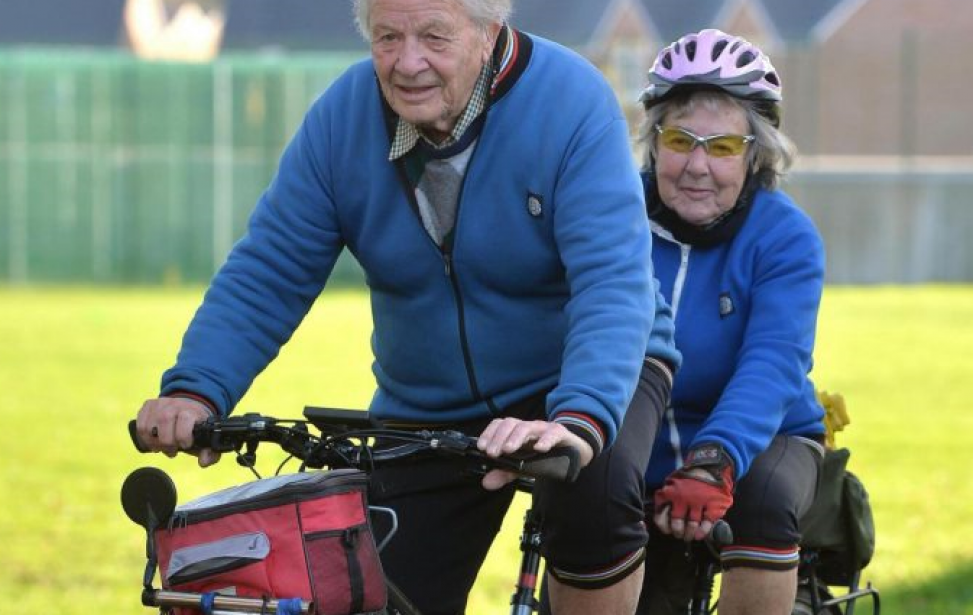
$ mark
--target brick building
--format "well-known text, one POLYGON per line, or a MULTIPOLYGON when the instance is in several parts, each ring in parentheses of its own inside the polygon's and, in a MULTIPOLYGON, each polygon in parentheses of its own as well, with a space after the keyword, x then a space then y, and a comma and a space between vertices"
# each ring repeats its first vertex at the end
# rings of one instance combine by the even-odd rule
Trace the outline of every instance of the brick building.
MULTIPOLYGON (((965 119, 965 102, 973 98, 973 59, 967 39, 973 31, 973 3, 968 0, 534 0, 515 0, 513 24, 578 49, 605 73, 635 120, 639 114, 635 102, 654 51, 680 34, 705 27, 718 27, 747 37, 770 52, 785 83, 785 126, 804 154, 940 156, 973 156, 973 123, 965 119)), ((127 47, 133 43, 123 13, 135 5, 155 5, 171 18, 187 2, 222 13, 221 52, 368 52, 351 21, 349 0, 5 0, 0 3, 0 46, 77 45, 99 47, 127 47)))

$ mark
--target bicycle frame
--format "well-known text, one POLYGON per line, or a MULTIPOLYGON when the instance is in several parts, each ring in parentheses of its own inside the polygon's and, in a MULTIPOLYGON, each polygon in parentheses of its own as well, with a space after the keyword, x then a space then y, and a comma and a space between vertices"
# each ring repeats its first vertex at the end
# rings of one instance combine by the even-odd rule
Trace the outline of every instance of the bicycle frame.
MULTIPOLYGON (((872 598, 872 615, 880 615, 880 594, 869 582, 865 587, 859 587, 860 571, 855 573, 848 588, 847 593, 825 599, 821 598, 824 587, 817 578, 814 565, 817 554, 812 550, 808 550, 803 553, 798 582, 807 586, 810 591, 809 601, 803 603, 799 600, 795 601, 794 615, 854 615, 857 601, 862 598, 872 598), (803 605, 811 610, 802 609, 803 605), (843 605, 844 611, 839 610, 843 605)), ((694 551, 696 571, 694 580, 692 599, 689 605, 689 615, 707 615, 715 611, 718 605, 712 602, 712 591, 716 576, 721 570, 717 557, 710 550, 698 545, 694 551)))
POLYGON ((838 607, 845 605, 844 615, 854 615, 858 599, 869 597, 872 601, 872 615, 880 615, 880 593, 869 582, 863 587, 859 586, 862 571, 856 571, 852 576, 847 587, 847 593, 822 600, 824 585, 819 581, 816 571, 818 553, 812 549, 802 553, 799 574, 799 584, 803 583, 807 585, 810 595, 809 607, 812 615, 840 612, 838 607))

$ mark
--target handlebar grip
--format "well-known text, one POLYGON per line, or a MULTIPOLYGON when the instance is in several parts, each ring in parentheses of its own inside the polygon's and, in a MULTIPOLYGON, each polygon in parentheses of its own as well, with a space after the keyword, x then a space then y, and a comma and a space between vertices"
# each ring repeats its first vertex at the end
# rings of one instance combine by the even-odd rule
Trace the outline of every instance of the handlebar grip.
POLYGON ((128 426, 128 431, 132 442, 134 446, 139 452, 144 453, 152 452, 148 448, 143 445, 137 434, 137 425, 135 419, 129 421, 128 426))
POLYGON ((577 477, 580 471, 580 455, 576 448, 568 446, 556 447, 545 453, 532 453, 520 460, 518 471, 523 474, 537 478, 546 478, 568 482, 573 482, 577 477))
MULTIPOLYGON (((197 451, 203 448, 207 448, 212 437, 213 431, 213 426, 211 420, 203 423, 198 423, 194 428, 193 432, 194 444, 190 451, 197 451)), ((129 420, 128 427, 128 431, 132 442, 138 452, 145 453, 153 452, 150 448, 146 447, 138 437, 136 420, 129 420)))
POLYGON ((213 436, 213 418, 209 420, 194 424, 192 433, 193 441, 191 450, 196 451, 206 448, 211 448, 213 436))

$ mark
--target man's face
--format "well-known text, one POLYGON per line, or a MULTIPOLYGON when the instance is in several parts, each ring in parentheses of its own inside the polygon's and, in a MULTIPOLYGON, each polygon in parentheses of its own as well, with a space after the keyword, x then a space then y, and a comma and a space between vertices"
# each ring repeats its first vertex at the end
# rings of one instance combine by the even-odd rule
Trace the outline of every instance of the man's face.
POLYGON ((438 140, 449 134, 467 105, 482 67, 489 59, 500 23, 485 30, 474 23, 458 0, 374 0, 370 16, 371 52, 384 96, 394 111, 403 119, 416 125, 432 138, 438 140))

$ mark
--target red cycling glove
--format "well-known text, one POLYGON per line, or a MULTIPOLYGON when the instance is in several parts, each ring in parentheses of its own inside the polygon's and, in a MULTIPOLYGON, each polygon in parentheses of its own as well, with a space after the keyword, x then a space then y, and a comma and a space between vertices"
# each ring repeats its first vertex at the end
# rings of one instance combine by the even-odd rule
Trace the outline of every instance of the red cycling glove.
POLYGON ((688 454, 682 467, 667 477, 664 486, 656 491, 654 499, 655 510, 659 511, 666 507, 670 507, 670 518, 699 522, 705 519, 713 523, 722 518, 733 502, 734 474, 732 460, 720 445, 708 444, 692 449, 688 454), (704 469, 708 476, 703 477, 688 473, 693 469, 704 469))

